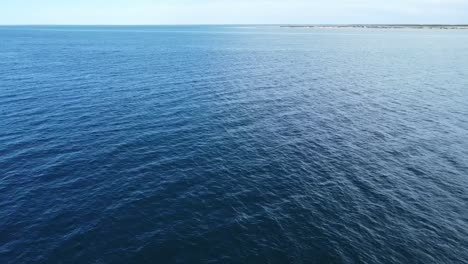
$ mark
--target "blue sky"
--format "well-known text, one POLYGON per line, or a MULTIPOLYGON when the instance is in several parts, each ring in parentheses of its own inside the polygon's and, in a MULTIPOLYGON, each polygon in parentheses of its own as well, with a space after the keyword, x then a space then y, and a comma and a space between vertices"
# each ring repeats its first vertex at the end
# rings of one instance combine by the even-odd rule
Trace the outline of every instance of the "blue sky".
POLYGON ((282 24, 286 23, 295 24, 385 23, 439 23, 468 24, 468 0, 296 0, 158 0, 81 0, 77 1, 57 0, 6 0, 0 2, 0 24, 282 24))

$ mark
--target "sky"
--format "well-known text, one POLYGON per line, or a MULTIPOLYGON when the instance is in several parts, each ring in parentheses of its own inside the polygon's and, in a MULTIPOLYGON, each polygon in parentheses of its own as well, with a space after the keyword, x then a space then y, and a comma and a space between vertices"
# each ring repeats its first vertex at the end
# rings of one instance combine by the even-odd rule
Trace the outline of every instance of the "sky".
POLYGON ((166 24, 347 24, 352 23, 387 24, 468 24, 468 0, 74 0, 1 0, 0 5, 0 24, 5 25, 61 24, 84 25, 98 25, 105 24, 126 25, 143 24, 147 25, 166 24))

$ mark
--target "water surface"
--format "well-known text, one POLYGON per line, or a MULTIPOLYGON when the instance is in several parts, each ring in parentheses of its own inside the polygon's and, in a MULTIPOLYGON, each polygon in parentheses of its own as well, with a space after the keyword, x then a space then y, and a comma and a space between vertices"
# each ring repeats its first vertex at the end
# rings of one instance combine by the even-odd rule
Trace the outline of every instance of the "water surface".
POLYGON ((309 29, 245 26, 147 27, 0 27, 0 263, 468 263, 468 34, 462 30, 309 29))

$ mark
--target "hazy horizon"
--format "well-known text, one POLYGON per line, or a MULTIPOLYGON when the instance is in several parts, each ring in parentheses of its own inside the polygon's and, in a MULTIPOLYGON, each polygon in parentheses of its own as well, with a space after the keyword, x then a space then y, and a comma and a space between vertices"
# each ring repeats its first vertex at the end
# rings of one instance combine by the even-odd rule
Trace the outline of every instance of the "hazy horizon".
POLYGON ((231 1, 223 0, 202 0, 198 1, 188 0, 173 2, 165 0, 156 2, 148 0, 118 0, 114 1, 104 0, 96 2, 85 0, 78 3, 68 3, 56 0, 45 0, 40 2, 28 0, 19 0, 0 4, 0 25, 232 25, 268 25, 291 24, 468 24, 468 0, 424 0, 394 1, 390 3, 382 0, 346 0, 342 1, 334 0, 321 0, 312 2, 303 0, 282 1, 276 0, 231 1))
POLYGON ((298 27, 305 26, 303 27, 312 26, 367 26, 365 25, 374 26, 372 25, 379 26, 468 26, 468 23, 457 24, 453 23, 403 23, 399 24, 393 23, 331 23, 327 24, 309 23, 294 24, 288 23, 283 24, 279 23, 273 24, 274 23, 266 24, 268 23, 260 24, 253 24, 247 23, 243 24, 239 23, 211 24, 197 24, 192 24, 0 24, 0 26, 5 27, 11 27, 38 26, 36 27, 45 26, 110 26, 108 27, 116 26, 120 27, 127 26, 300 26, 298 27))

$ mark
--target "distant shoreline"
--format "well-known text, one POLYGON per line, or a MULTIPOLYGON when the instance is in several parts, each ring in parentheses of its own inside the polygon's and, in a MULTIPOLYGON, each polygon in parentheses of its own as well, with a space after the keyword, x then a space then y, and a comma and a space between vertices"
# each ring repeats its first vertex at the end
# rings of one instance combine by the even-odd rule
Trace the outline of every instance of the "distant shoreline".
POLYGON ((0 28, 43 27, 169 27, 192 26, 209 26, 213 27, 220 26, 249 26, 291 28, 312 28, 335 29, 345 28, 366 29, 468 29, 468 24, 309 24, 311 25, 306 24, 302 25, 286 24, 157 24, 153 25, 151 24, 130 24, 126 25, 110 24, 33 24, 0 24, 0 28))
POLYGON ((468 25, 428 25, 381 25, 352 24, 348 25, 283 25, 279 27, 286 28, 354 28, 375 29, 468 29, 468 25))

